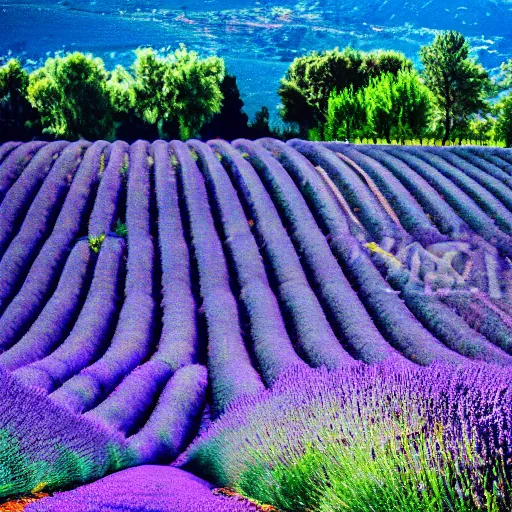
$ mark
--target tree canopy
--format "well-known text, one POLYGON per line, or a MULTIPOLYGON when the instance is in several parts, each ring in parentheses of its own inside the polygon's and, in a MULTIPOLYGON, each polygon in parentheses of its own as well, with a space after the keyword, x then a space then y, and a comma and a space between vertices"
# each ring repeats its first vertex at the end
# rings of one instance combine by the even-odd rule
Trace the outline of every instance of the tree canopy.
POLYGON ((370 79, 385 73, 397 74, 399 70, 412 70, 412 62, 399 52, 391 51, 378 51, 367 53, 350 48, 341 50, 337 49, 321 52, 314 52, 295 59, 290 66, 281 82, 279 93, 282 104, 282 116, 285 121, 298 123, 304 133, 311 128, 322 124, 326 121, 329 97, 332 91, 340 91, 351 86, 355 92, 369 83, 370 79))
POLYGON ((436 106, 444 128, 443 144, 450 140, 451 136, 466 125, 470 116, 475 113, 487 110, 485 96, 491 84, 488 74, 482 66, 469 58, 469 46, 463 35, 455 31, 447 31, 437 35, 432 44, 422 47, 420 56, 424 69, 423 74, 426 84, 434 95, 436 106))
POLYGON ((107 83, 109 77, 102 60, 91 55, 75 52, 62 57, 49 58, 43 67, 33 72, 30 76, 28 90, 28 98, 33 107, 39 111, 44 131, 59 137, 63 137, 73 139, 84 138, 93 140, 112 137, 112 112, 107 83))

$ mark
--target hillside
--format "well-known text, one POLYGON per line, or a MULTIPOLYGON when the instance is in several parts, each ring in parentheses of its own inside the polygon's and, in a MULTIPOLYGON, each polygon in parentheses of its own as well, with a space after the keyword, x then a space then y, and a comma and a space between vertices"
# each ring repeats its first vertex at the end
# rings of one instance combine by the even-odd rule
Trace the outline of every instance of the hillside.
POLYGON ((472 361, 512 365, 512 264, 512 151, 495 148, 457 148, 379 147, 264 139, 258 142, 138 142, 134 144, 97 142, 7 143, 0 147, 0 328, 1 428, 15 438, 10 473, 3 479, 2 495, 98 479, 107 471, 147 463, 168 463, 177 457, 197 433, 204 408, 215 419, 243 395, 258 395, 290 367, 341 369, 360 363, 426 366, 436 362, 464 367, 472 361), (57 417, 67 427, 54 432, 57 417))
POLYGON ((380 48, 400 50, 416 61, 419 47, 432 41, 434 30, 453 29, 464 32, 474 49, 474 55, 488 68, 496 68, 512 55, 511 39, 512 9, 510 2, 487 0, 483 2, 457 0, 447 4, 438 0, 427 0, 421 5, 415 2, 402 3, 397 1, 367 2, 308 1, 258 2, 251 0, 223 2, 217 1, 182 1, 178 7, 162 1, 134 1, 126 2, 101 0, 86 3, 70 0, 38 2, 5 0, 0 11, 0 25, 2 32, 0 55, 10 53, 39 62, 50 52, 71 50, 90 51, 104 58, 110 68, 119 63, 129 64, 132 60, 131 50, 142 45, 150 45, 156 48, 175 48, 181 42, 203 54, 216 54, 226 59, 230 71, 238 76, 247 111, 251 115, 265 103, 276 117, 275 109, 279 101, 276 93, 280 79, 294 57, 315 49, 319 50, 350 45, 365 50, 380 48), (265 81, 254 78, 265 75, 265 81))

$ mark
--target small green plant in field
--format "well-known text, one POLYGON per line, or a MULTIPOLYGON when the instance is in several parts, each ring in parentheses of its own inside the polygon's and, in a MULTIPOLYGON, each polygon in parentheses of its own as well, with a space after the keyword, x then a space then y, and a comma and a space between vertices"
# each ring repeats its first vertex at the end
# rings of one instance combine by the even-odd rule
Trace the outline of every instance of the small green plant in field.
POLYGON ((93 252, 98 253, 104 240, 105 240, 105 234, 101 234, 101 235, 94 237, 95 236, 90 236, 88 237, 89 245, 90 248, 93 252))
POLYGON ((127 153, 124 158, 123 163, 119 171, 122 176, 125 176, 128 170, 129 165, 129 161, 127 153))
POLYGON ((173 167, 178 167, 179 165, 179 161, 175 154, 172 154, 171 157, 171 163, 173 167))
POLYGON ((105 155, 103 152, 100 157, 99 174, 100 178, 102 176, 105 169, 105 155))
POLYGON ((126 238, 127 234, 127 228, 125 223, 122 223, 120 219, 118 219, 116 225, 115 230, 114 230, 117 235, 122 237, 126 238))

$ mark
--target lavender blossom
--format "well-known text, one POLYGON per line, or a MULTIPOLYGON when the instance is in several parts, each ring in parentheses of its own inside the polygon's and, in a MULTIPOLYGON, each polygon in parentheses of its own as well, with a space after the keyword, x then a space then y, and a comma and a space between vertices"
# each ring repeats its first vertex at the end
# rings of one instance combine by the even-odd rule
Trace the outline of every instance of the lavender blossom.
POLYGON ((74 241, 79 234, 88 216, 94 200, 95 192, 98 181, 98 166, 101 155, 107 143, 99 141, 93 144, 86 152, 74 179, 51 234, 44 244, 31 267, 23 284, 16 296, 4 311, 0 321, 0 349, 8 348, 15 343, 43 308, 54 287, 74 241))
POLYGON ((20 176, 6 194, 4 200, 0 206, 0 260, 10 242, 15 234, 19 229, 27 212, 27 209, 37 193, 51 168, 61 152, 68 144, 67 142, 58 141, 49 144, 43 147, 32 159, 26 167, 20 176))

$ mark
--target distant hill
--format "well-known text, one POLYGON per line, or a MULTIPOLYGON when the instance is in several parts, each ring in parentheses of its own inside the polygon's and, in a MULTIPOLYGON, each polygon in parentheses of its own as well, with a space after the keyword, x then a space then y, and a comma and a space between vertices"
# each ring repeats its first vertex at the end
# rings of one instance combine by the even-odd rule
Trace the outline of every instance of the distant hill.
POLYGON ((512 0, 428 0, 404 2, 397 0, 361 1, 357 3, 345 0, 284 0, 278 1, 232 0, 185 0, 171 2, 162 0, 95 0, 84 2, 76 0, 46 1, 41 2, 4 0, 0 7, 0 54, 12 53, 31 60, 34 65, 56 50, 73 50, 90 51, 103 57, 109 67, 118 63, 129 64, 133 57, 131 51, 138 46, 150 45, 156 48, 174 48, 180 41, 203 54, 215 53, 225 58, 231 72, 238 76, 247 111, 251 116, 263 105, 268 105, 276 120, 279 100, 276 93, 280 79, 295 56, 311 51, 349 45, 366 50, 377 48, 396 49, 416 60, 419 48, 432 40, 435 30, 455 29, 464 33, 469 39, 475 55, 488 68, 497 68, 501 62, 512 56, 512 0))

